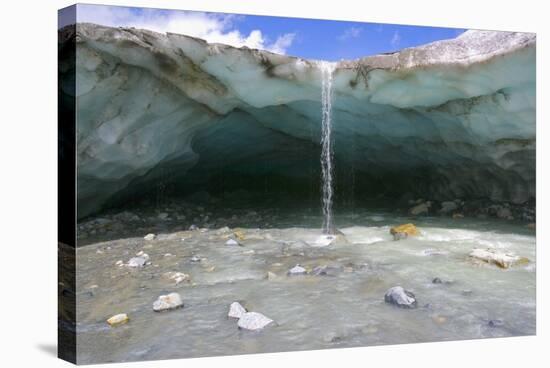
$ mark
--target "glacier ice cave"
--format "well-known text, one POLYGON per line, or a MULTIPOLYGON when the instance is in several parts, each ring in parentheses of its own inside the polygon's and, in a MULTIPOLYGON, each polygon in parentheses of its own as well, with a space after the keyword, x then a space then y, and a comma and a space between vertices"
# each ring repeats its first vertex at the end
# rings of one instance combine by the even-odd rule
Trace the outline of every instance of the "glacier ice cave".
MULTIPOLYGON (((76 97, 78 184, 78 213, 79 219, 137 195, 159 190, 158 185, 181 194, 192 193, 205 188, 211 193, 238 189, 257 190, 299 198, 319 198, 322 71, 319 62, 257 50, 207 43, 200 39, 171 33, 163 34, 131 28, 111 28, 89 23, 63 29, 61 41, 76 40, 76 70, 62 70, 60 89, 65 96, 76 97)), ((535 34, 482 31, 468 31, 456 38, 386 54, 338 62, 333 74, 333 125, 336 202, 352 195, 355 199, 380 197, 399 198, 405 195, 433 198, 437 200, 483 198, 521 203, 535 198, 535 42, 535 34)))

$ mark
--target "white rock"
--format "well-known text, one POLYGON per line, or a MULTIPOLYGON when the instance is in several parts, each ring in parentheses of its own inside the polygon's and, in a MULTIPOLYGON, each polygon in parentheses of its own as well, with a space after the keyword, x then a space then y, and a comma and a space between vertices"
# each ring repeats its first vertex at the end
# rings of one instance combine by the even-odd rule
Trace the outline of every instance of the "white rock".
POLYGON ((141 267, 145 266, 145 265, 147 261, 144 257, 133 257, 128 261, 127 266, 130 267, 134 268, 141 267))
POLYGON ((470 252, 470 257, 486 262, 490 264, 494 264, 502 268, 508 268, 514 264, 523 263, 528 263, 528 258, 520 257, 510 253, 501 253, 495 250, 491 249, 477 249, 473 249, 471 253, 470 252))
POLYGON ((385 302, 393 304, 399 307, 406 308, 416 308, 417 304, 416 298, 415 298, 414 294, 410 292, 405 290, 400 286, 396 286, 389 289, 386 293, 384 298, 385 302))
POLYGON ((159 312, 163 311, 176 309, 182 307, 183 307, 183 303, 179 294, 174 292, 167 295, 161 295, 153 304, 153 309, 155 312, 159 312))
POLYGON ((229 312, 228 313, 228 317, 240 319, 247 311, 241 304, 237 302, 233 302, 230 306, 229 312))
POLYGON ((123 261, 122 260, 118 260, 115 264, 115 265, 120 266, 124 265, 123 264, 123 261))
POLYGON ((144 238, 144 240, 150 241, 155 239, 156 235, 151 233, 147 234, 144 238))
POLYGON ((302 275, 307 273, 307 270, 303 267, 298 264, 296 266, 292 268, 288 271, 288 275, 292 276, 295 275, 302 275))
POLYGON ((240 244, 240 243, 233 239, 228 239, 225 244, 229 246, 239 246, 240 244))
POLYGON ((273 320, 267 317, 260 313, 254 312, 247 312, 242 315, 238 322, 238 328, 254 331, 259 330, 265 327, 274 322, 273 320))

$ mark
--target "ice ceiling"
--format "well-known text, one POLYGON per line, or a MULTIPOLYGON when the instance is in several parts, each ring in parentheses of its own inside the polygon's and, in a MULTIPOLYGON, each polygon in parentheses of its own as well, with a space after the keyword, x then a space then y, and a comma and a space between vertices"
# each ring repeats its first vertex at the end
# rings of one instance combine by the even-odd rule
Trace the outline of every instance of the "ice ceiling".
MULTIPOLYGON (((112 28, 89 24, 78 24, 77 29, 65 28, 59 42, 76 41, 76 90, 69 70, 62 76, 60 87, 65 96, 77 96, 78 215, 82 217, 141 193, 157 190, 159 185, 170 186, 183 193, 244 188, 302 193, 319 191, 321 116, 321 71, 317 62, 255 50, 208 43, 202 40, 178 34, 163 34, 130 28, 112 28)), ((434 199, 477 198, 521 202, 535 198, 535 66, 536 40, 534 34, 480 31, 468 31, 455 39, 438 42, 393 53, 339 62, 334 73, 333 90, 333 128, 337 193, 352 189, 354 197, 384 196, 397 198, 407 193, 434 199)))

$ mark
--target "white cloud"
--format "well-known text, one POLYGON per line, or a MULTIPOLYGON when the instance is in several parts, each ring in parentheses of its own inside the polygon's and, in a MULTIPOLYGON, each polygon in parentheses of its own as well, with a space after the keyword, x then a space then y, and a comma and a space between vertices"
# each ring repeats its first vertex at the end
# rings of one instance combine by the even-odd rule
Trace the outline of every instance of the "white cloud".
POLYGON ((401 39, 401 37, 398 31, 395 31, 392 38, 390 42, 393 47, 398 47, 400 43, 401 39))
POLYGON ((270 50, 270 51, 281 54, 285 54, 286 49, 288 49, 294 41, 295 35, 294 33, 288 33, 278 37, 276 41, 271 45, 270 50))
POLYGON ((344 41, 351 38, 355 38, 359 37, 363 29, 360 27, 351 27, 347 29, 339 36, 338 37, 339 40, 344 41))
POLYGON ((226 14, 210 14, 198 12, 176 11, 168 11, 153 9, 142 9, 137 13, 130 8, 80 4, 78 4, 78 22, 87 22, 116 27, 129 27, 142 28, 164 33, 168 32, 173 33, 183 34, 203 39, 210 43, 221 43, 239 47, 245 46, 251 48, 261 49, 285 55, 287 49, 291 46, 294 39, 295 33, 288 33, 281 35, 273 42, 258 29, 254 29, 248 34, 243 34, 235 25, 241 17, 236 15, 226 14))

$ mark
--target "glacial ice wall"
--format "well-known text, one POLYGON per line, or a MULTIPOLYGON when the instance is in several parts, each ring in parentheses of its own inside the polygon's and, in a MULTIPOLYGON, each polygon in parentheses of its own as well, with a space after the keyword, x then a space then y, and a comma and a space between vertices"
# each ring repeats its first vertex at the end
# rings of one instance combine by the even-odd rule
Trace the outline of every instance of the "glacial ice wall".
MULTIPOLYGON (((170 182, 190 192, 207 184, 216 174, 229 172, 248 178, 274 176, 310 183, 319 172, 321 113, 321 72, 318 62, 256 50, 208 43, 202 40, 178 34, 163 34, 131 28, 113 28, 90 24, 78 24, 75 32, 66 27, 59 42, 77 42, 76 91, 71 91, 70 74, 59 87, 68 95, 76 95, 77 107, 78 213, 80 218, 136 193, 146 193, 162 183, 170 182)), ((407 192, 430 198, 486 198, 519 202, 535 198, 535 34, 468 30, 459 37, 397 52, 337 63, 333 76, 333 128, 335 160, 342 173, 336 178, 337 190, 345 190, 349 184, 345 176, 350 172, 358 178, 353 191, 359 195, 398 195, 407 192)))

